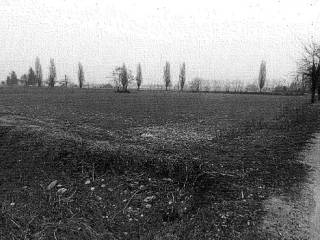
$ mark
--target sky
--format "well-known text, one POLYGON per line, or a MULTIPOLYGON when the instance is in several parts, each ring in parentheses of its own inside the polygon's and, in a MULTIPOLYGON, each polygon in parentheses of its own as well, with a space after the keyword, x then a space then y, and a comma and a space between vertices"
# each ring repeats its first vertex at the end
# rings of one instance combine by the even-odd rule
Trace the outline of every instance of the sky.
POLYGON ((15 70, 18 77, 27 72, 30 66, 34 67, 35 58, 39 56, 45 78, 47 77, 50 58, 54 58, 57 69, 58 81, 66 74, 76 83, 78 62, 83 63, 86 81, 90 83, 107 83, 114 67, 124 64, 135 73, 138 62, 142 64, 143 84, 161 84, 163 80, 163 68, 167 60, 171 65, 171 76, 174 83, 178 81, 179 69, 182 62, 186 63, 187 82, 196 77, 200 77, 210 81, 219 80, 228 81, 239 80, 249 83, 257 81, 260 62, 265 59, 267 66, 267 80, 289 78, 295 72, 297 60, 301 57, 303 44, 312 41, 320 41, 320 4, 318 0, 222 0, 108 0, 102 1, 85 0, 0 0, 0 80, 5 80, 10 71, 15 70))

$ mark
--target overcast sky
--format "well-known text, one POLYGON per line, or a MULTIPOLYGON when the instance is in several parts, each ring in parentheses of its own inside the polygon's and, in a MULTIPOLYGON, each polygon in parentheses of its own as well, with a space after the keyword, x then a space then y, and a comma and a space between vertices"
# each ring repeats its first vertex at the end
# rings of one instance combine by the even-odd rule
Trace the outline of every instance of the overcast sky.
POLYGON ((93 83, 107 82, 106 76, 110 76, 113 68, 124 63, 135 72, 137 63, 141 63, 145 83, 162 83, 163 67, 166 60, 171 63, 172 79, 175 83, 178 79, 179 65, 185 60, 187 69, 187 81, 197 76, 207 79, 222 80, 241 80, 252 83, 257 77, 261 60, 267 61, 267 79, 285 77, 296 70, 296 61, 300 55, 302 42, 320 39, 320 5, 318 0, 269 0, 265 1, 255 0, 215 0, 181 0, 109 0, 103 1, 83 0, 0 0, 0 79, 4 81, 10 70, 15 70, 19 77, 34 65, 35 56, 39 56, 45 76, 47 76, 50 56, 55 59, 59 80, 67 73, 74 81, 77 77, 77 64, 80 60, 84 66, 86 81, 93 83))

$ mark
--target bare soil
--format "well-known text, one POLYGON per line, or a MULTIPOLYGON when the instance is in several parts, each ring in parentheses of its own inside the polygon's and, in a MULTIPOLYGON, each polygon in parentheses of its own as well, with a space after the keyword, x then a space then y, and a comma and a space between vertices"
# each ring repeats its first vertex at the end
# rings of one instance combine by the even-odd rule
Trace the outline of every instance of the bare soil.
MULTIPOLYGON (((268 239, 269 233, 263 227, 275 202, 284 201, 272 197, 282 196, 286 199, 294 193, 299 197, 301 186, 308 178, 312 167, 299 159, 299 155, 314 133, 319 130, 319 110, 317 105, 309 106, 307 96, 285 96, 235 95, 162 92, 133 92, 129 94, 118 94, 105 90, 51 89, 33 89, 23 88, 0 90, 0 165, 0 200, 2 204, 0 219, 0 237, 6 239, 209 239, 268 239), (56 185, 49 187, 57 179, 56 185)), ((283 212, 292 212, 289 208, 283 212)), ((282 219, 278 215, 273 219, 282 219)))

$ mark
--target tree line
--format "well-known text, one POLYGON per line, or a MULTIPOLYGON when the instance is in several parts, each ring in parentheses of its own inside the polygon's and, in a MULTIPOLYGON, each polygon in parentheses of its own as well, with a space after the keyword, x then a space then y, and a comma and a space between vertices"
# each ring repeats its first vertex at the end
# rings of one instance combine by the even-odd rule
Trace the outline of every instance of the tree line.
MULTIPOLYGON (((69 78, 66 74, 62 80, 57 80, 56 66, 53 58, 50 59, 49 66, 49 73, 46 79, 44 81, 42 69, 39 57, 36 56, 34 70, 31 66, 27 73, 23 74, 19 79, 14 70, 7 77, 6 84, 10 86, 15 85, 36 86, 41 87, 45 85, 52 88, 58 83, 62 86, 68 87, 71 83, 69 78)), ((290 86, 290 89, 305 89, 309 79, 311 83, 312 97, 312 102, 314 102, 315 90, 318 87, 318 97, 320 101, 320 88, 318 83, 320 74, 320 51, 319 45, 313 44, 306 47, 305 50, 306 54, 300 65, 299 72, 302 78, 297 77, 290 86)), ((135 76, 132 71, 126 67, 125 62, 123 65, 115 68, 112 72, 112 74, 115 89, 120 92, 128 92, 128 87, 132 82, 136 83, 137 90, 140 90, 143 80, 142 68, 140 62, 137 67, 135 76)), ((262 92, 265 86, 266 80, 266 61, 261 61, 257 84, 250 84, 244 89, 247 91, 262 92)), ((196 77, 189 82, 189 87, 191 91, 198 92, 201 90, 210 91, 212 87, 204 86, 204 80, 198 77, 196 77)), ((171 71, 170 63, 166 60, 163 70, 163 79, 165 90, 167 90, 172 86, 171 71)), ((178 82, 175 88, 181 91, 184 91, 186 84, 186 64, 183 62, 180 66, 178 82)), ((241 81, 230 82, 225 81, 224 91, 229 92, 231 88, 236 92, 242 92, 244 87, 241 81)), ((79 62, 78 65, 78 87, 83 89, 85 82, 85 77, 83 64, 79 62)), ((284 91, 286 87, 278 86, 277 91, 284 91)))
MULTIPOLYGON (((27 73, 23 74, 19 79, 15 71, 11 71, 9 75, 7 76, 6 83, 9 86, 17 85, 32 86, 36 86, 41 87, 46 84, 47 86, 52 88, 56 86, 57 83, 60 83, 61 85, 68 86, 69 82, 69 78, 65 74, 65 78, 59 81, 57 79, 56 66, 53 58, 50 59, 49 68, 49 73, 47 78, 45 81, 43 78, 42 66, 41 66, 39 57, 36 57, 34 69, 30 67, 27 73)), ((84 86, 85 78, 83 66, 79 61, 78 66, 78 85, 81 89, 84 86)))

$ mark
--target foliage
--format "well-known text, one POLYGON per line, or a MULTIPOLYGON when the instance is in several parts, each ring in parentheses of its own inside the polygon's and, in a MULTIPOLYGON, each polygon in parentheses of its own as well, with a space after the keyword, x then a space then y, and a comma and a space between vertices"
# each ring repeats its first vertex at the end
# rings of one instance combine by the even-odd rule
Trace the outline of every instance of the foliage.
POLYGON ((55 86, 56 82, 56 67, 54 61, 54 59, 52 58, 50 59, 49 72, 48 85, 53 88, 55 86))
POLYGON ((180 67, 179 82, 181 92, 182 91, 183 91, 185 83, 186 78, 186 74, 185 63, 183 63, 180 67))
POLYGON ((82 88, 85 80, 83 66, 79 61, 78 68, 78 78, 79 88, 82 88))
POLYGON ((198 92, 199 92, 201 88, 203 83, 203 79, 202 79, 198 77, 194 78, 190 83, 189 86, 191 91, 198 92))
POLYGON ((33 67, 30 67, 28 73, 27 78, 28 76, 27 84, 28 86, 32 86, 37 85, 38 81, 37 83, 37 78, 35 73, 33 69, 31 68, 33 67))
POLYGON ((43 79, 42 68, 40 62, 40 60, 38 56, 35 61, 35 69, 36 81, 39 88, 40 86, 41 88, 43 79))
POLYGON ((138 90, 139 90, 142 82, 142 75, 141 64, 139 63, 137 67, 137 71, 136 80, 138 90))
POLYGON ((258 92, 259 90, 258 86, 255 84, 248 84, 245 88, 246 91, 249 92, 258 92))
POLYGON ((124 63, 122 67, 117 67, 113 70, 112 74, 114 78, 114 83, 117 90, 117 91, 122 92, 128 92, 128 84, 135 80, 133 73, 132 75, 132 71, 127 69, 124 63))
POLYGON ((12 85, 17 85, 18 83, 18 79, 16 74, 15 71, 12 71, 10 74, 10 76, 8 76, 6 81, 7 85, 11 86, 12 85))
POLYGON ((165 84, 165 88, 167 92, 169 85, 170 87, 171 80, 170 67, 170 63, 167 61, 164 68, 164 73, 163 77, 165 84))
POLYGON ((260 91, 261 92, 265 84, 266 78, 266 62, 264 61, 262 61, 260 65, 259 77, 258 78, 258 83, 260 91))

